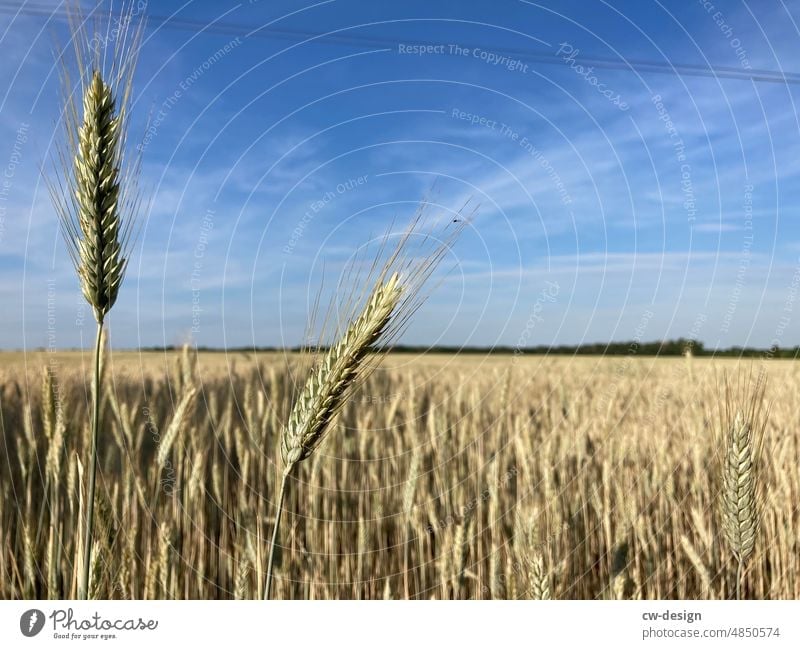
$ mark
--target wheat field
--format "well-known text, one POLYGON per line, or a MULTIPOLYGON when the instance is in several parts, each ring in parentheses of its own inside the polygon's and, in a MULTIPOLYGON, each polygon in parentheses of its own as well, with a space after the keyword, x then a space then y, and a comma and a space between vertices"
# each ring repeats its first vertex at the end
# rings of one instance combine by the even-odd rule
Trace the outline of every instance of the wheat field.
MULTIPOLYGON (((275 560, 272 597, 314 599, 419 598, 426 599, 551 598, 555 599, 728 598, 736 596, 736 560, 726 546, 720 515, 719 439, 716 435, 723 377, 743 369, 753 372, 754 362, 688 359, 390 354, 346 402, 320 449, 291 476, 275 560)), ((105 353, 96 507, 90 586, 92 598, 262 598, 267 547, 280 475, 278 437, 306 375, 297 355, 274 353, 195 353, 105 353)), ((82 466, 90 436, 89 353, 4 354, 0 408, 4 454, 0 470, 0 595, 4 598, 67 598, 76 596, 81 552, 82 466)), ((800 598, 799 415, 793 398, 800 386, 800 372, 792 361, 768 361, 757 366, 767 374, 769 413, 762 444, 758 532, 742 580, 743 598, 800 598)))

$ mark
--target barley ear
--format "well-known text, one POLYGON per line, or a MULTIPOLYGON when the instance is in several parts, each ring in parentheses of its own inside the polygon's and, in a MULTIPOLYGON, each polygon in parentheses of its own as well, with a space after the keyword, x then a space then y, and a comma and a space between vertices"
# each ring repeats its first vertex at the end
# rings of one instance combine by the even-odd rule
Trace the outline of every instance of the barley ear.
POLYGON ((342 406, 348 390, 359 377, 365 357, 387 328, 398 305, 403 289, 397 272, 384 283, 376 286, 361 313, 349 326, 342 338, 330 348, 312 372, 292 410, 287 424, 282 431, 280 449, 285 472, 290 472, 294 465, 310 456, 322 441, 332 420, 342 406))
POLYGON ((389 239, 385 238, 364 283, 358 280, 357 263, 352 264, 347 274, 351 290, 336 314, 337 301, 332 301, 328 316, 346 315, 347 328, 340 334, 337 326, 336 341, 322 356, 304 385, 281 432, 279 444, 283 468, 276 506, 276 512, 267 565, 264 598, 270 599, 273 561, 281 515, 289 478, 294 467, 312 454, 322 442, 332 422, 355 385, 366 377, 375 364, 368 356, 374 346, 392 339, 401 332, 412 314, 420 305, 419 291, 448 250, 461 228, 457 228, 452 234, 432 244, 433 237, 425 236, 418 254, 409 257, 406 247, 421 219, 419 214, 408 230, 401 236, 399 244, 383 263, 385 245, 389 239))
POLYGON ((74 159, 75 175, 75 196, 78 209, 78 220, 80 235, 75 243, 80 261, 77 268, 84 297, 94 309, 96 320, 101 321, 115 303, 127 262, 122 254, 119 203, 120 183, 118 161, 120 157, 119 146, 119 118, 115 109, 115 100, 112 89, 103 79, 99 71, 95 70, 83 101, 84 117, 79 132, 79 146, 74 159))
POLYGON ((541 600, 549 600, 551 597, 549 583, 549 575, 547 571, 544 559, 541 553, 535 552, 533 556, 530 558, 528 579, 529 581, 530 595, 532 599, 541 600))
POLYGON ((734 395, 726 388, 725 412, 721 429, 723 449, 720 465, 721 479, 720 501, 721 527, 729 548, 737 561, 736 596, 740 600, 744 566, 753 553, 759 525, 759 482, 758 469, 761 444, 766 423, 766 412, 763 406, 765 387, 763 380, 759 380, 751 392, 740 386, 734 395))
POLYGON ((350 324, 344 335, 324 356, 307 381, 282 432, 280 447, 284 468, 279 490, 275 521, 267 566, 267 574, 264 592, 265 599, 269 599, 271 592, 273 560, 280 520, 289 476, 294 466, 311 455, 321 442, 332 420, 340 408, 348 392, 364 368, 364 359, 370 348, 380 337, 390 322, 402 292, 398 274, 394 273, 386 283, 377 285, 359 316, 350 324))
POLYGON ((172 418, 160 442, 157 453, 157 464, 160 471, 168 466, 172 448, 181 432, 184 428, 191 415, 191 409, 196 397, 198 393, 198 388, 193 385, 188 385, 184 387, 180 399, 177 404, 172 418))
POLYGON ((758 521, 756 505, 756 481, 754 459, 753 434, 751 424, 743 420, 742 412, 737 412, 733 423, 728 433, 724 459, 723 472, 722 508, 723 514, 723 529, 730 548, 738 560, 745 561, 753 552, 758 521))
POLYGON ((46 182, 60 221, 67 248, 79 278, 82 294, 92 308, 97 322, 101 323, 116 301, 125 272, 132 230, 141 206, 138 190, 139 157, 128 158, 126 152, 128 115, 133 73, 137 62, 143 21, 133 28, 132 21, 134 7, 130 4, 121 20, 114 51, 107 53, 91 49, 93 40, 86 32, 77 7, 71 10, 70 17, 79 84, 75 88, 67 64, 63 62, 62 83, 64 136, 53 159, 54 173, 46 182))
POLYGON ((131 230, 140 206, 137 185, 139 168, 138 157, 129 164, 124 153, 133 73, 138 55, 144 21, 140 20, 137 27, 131 27, 136 7, 123 3, 123 14, 112 32, 110 20, 105 39, 90 38, 83 27, 86 23, 77 5, 67 5, 79 83, 73 88, 68 64, 62 63, 62 77, 64 137, 54 158, 55 173, 47 182, 50 195, 59 218, 69 254, 76 270, 83 295, 92 308, 97 324, 94 358, 93 397, 83 557, 77 596, 84 600, 88 597, 93 537, 95 490, 99 436, 101 392, 101 354, 104 319, 116 301, 127 263, 126 250, 131 240, 131 230), (100 51, 113 42, 113 52, 100 51))

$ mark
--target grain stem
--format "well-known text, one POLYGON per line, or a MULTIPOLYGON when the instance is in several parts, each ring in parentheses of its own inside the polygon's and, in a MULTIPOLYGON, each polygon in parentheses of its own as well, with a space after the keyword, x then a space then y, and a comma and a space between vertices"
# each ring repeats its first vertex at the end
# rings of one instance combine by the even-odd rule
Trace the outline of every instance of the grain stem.
POLYGON ((743 571, 743 565, 744 563, 742 558, 739 558, 737 564, 736 589, 736 599, 741 601, 742 597, 741 588, 742 583, 743 571))
POLYGON ((267 562, 267 572, 264 593, 264 600, 270 599, 272 580, 274 553, 277 542, 278 533, 283 507, 288 479, 292 467, 290 465, 283 473, 277 502, 273 532, 267 562))
POLYGON ((89 477, 87 496, 87 512, 84 537, 84 554, 78 594, 78 599, 87 599, 89 578, 91 562, 91 552, 92 546, 97 463, 99 430, 100 402, 100 384, 101 374, 100 361, 102 349, 102 339, 103 319, 99 318, 97 324, 97 332, 94 356, 93 397, 93 409, 90 454, 89 477))

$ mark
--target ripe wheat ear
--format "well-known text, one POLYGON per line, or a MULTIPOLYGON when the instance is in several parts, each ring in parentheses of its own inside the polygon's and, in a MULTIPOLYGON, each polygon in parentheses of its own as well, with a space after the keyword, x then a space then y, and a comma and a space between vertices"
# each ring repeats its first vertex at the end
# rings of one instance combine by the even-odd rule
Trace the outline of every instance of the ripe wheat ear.
POLYGON ((398 245, 385 257, 389 234, 382 241, 380 250, 370 265, 366 281, 359 281, 357 263, 353 262, 346 272, 349 289, 338 314, 334 298, 322 329, 342 314, 348 326, 313 369, 293 407, 280 436, 280 451, 283 467, 276 508, 276 514, 267 563, 267 571, 263 596, 268 600, 271 593, 273 560, 288 479, 296 466, 311 455, 323 441, 331 423, 355 385, 366 377, 376 364, 375 358, 370 358, 370 352, 376 344, 386 351, 386 344, 400 333, 424 299, 419 297, 421 289, 468 222, 458 218, 459 227, 447 228, 438 236, 423 234, 418 244, 410 244, 411 238, 421 234, 420 229, 427 203, 423 202, 411 224, 400 237, 398 245), (412 245, 418 246, 412 256, 408 249, 412 245), (347 314, 358 314, 350 319, 347 314))
POLYGON ((759 462, 763 435, 767 421, 767 413, 763 405, 765 390, 764 380, 760 378, 749 393, 740 385, 735 394, 731 394, 730 388, 726 386, 725 407, 721 429, 723 450, 720 466, 721 492, 720 499, 720 514, 722 530, 728 545, 737 562, 736 587, 736 598, 741 599, 744 566, 754 550, 759 524, 759 462))
POLYGON ((285 472, 291 471, 295 464, 307 458, 321 443, 332 419, 343 403, 345 394, 357 377, 364 357, 385 331, 398 304, 403 290, 398 274, 394 273, 385 284, 377 285, 361 314, 350 325, 341 339, 329 350, 310 376, 292 411, 281 436, 281 455, 285 472))
POLYGON ((279 494, 272 540, 269 552, 264 598, 269 599, 271 590, 273 558, 288 478, 295 466, 312 454, 322 441, 331 421, 342 405, 348 390, 358 378, 364 367, 365 356, 386 330, 399 303, 403 289, 398 274, 394 273, 386 282, 375 287, 362 312, 350 325, 343 336, 324 356, 307 381, 291 412, 288 423, 283 429, 280 442, 280 450, 284 467, 279 494))
POLYGON ((112 32, 110 23, 104 38, 88 38, 78 6, 70 7, 69 14, 82 98, 80 107, 75 97, 66 63, 63 68, 62 81, 64 96, 64 139, 56 155, 54 176, 47 181, 51 197, 60 221, 67 248, 79 278, 83 296, 92 308, 97 325, 94 360, 92 431, 89 458, 84 553, 77 597, 84 599, 88 597, 91 562, 99 429, 102 336, 104 319, 115 303, 125 272, 131 231, 139 206, 137 187, 138 161, 127 166, 124 153, 126 138, 127 117, 133 72, 137 60, 143 22, 131 29, 134 5, 123 6, 123 16, 112 32), (109 57, 100 49, 113 41, 114 49, 109 57))
POLYGON ((68 244, 74 247, 74 257, 84 297, 93 308, 96 320, 99 324, 115 303, 127 262, 122 253, 121 228, 121 216, 118 206, 120 183, 118 163, 120 118, 116 111, 112 88, 104 81, 99 71, 95 70, 84 96, 83 107, 83 122, 78 132, 79 144, 74 163, 75 193, 79 231, 73 231, 68 239, 68 244))

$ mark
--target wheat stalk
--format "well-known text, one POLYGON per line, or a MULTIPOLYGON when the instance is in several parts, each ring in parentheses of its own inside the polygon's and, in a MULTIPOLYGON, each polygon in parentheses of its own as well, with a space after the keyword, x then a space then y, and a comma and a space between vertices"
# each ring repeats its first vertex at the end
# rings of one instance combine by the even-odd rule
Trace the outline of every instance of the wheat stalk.
POLYGON ((546 561, 543 553, 544 549, 537 541, 538 533, 536 522, 538 516, 537 512, 531 512, 525 521, 522 516, 518 515, 515 522, 514 549, 520 569, 527 568, 528 596, 533 599, 540 600, 547 600, 551 598, 550 585, 550 577, 546 561))
MULTIPOLYGON (((92 308, 97 325, 94 358, 93 403, 83 567, 80 577, 78 596, 84 600, 88 594, 91 561, 100 407, 101 348, 104 319, 116 301, 126 268, 131 229, 139 204, 136 189, 137 161, 130 167, 124 160, 128 103, 141 34, 141 23, 132 33, 128 32, 134 8, 129 4, 114 36, 115 48, 107 65, 105 53, 92 49, 91 41, 84 30, 78 7, 72 9, 70 16, 81 91, 80 107, 75 99, 66 65, 63 72, 65 141, 58 150, 55 162, 56 174, 48 183, 51 197, 60 220, 67 248, 79 278, 82 294, 92 308)), ((105 38, 107 45, 112 33, 109 28, 105 38)))
POLYGON ((329 424, 344 402, 345 393, 358 377, 364 358, 386 329, 399 302, 403 288, 398 274, 394 273, 386 282, 376 287, 360 315, 350 325, 344 335, 327 353, 312 373, 293 408, 288 421, 282 432, 280 449, 285 473, 289 473, 296 464, 310 456, 323 440, 329 424))
POLYGON ((198 386, 185 384, 181 396, 175 408, 174 414, 160 442, 157 453, 157 464, 160 470, 162 470, 169 465, 169 461, 171 450, 187 419, 188 419, 189 411, 198 393, 198 386))
POLYGON ((465 574, 469 555, 470 541, 473 535, 474 525, 474 520, 470 514, 467 514, 466 518, 456 525, 453 539, 452 554, 452 564, 455 569, 455 597, 459 598, 463 597, 465 578, 465 574))
POLYGON ((264 598, 269 599, 271 590, 273 558, 288 478, 295 466, 310 456, 323 440, 331 421, 343 404, 346 393, 357 379, 364 368, 364 359, 370 349, 386 330, 399 303, 403 288, 398 274, 394 273, 387 281, 376 286, 361 313, 350 325, 343 336, 325 355, 322 360, 312 372, 293 408, 288 421, 281 434, 280 449, 284 468, 281 481, 272 538, 267 565, 267 573, 264 598))
POLYGON ((704 598, 709 598, 712 591, 712 583, 710 573, 694 546, 685 534, 681 534, 680 540, 681 546, 690 562, 697 573, 700 579, 702 587, 702 594, 704 598))
POLYGON ((549 575, 547 571, 544 559, 541 553, 535 551, 529 562, 529 571, 528 576, 531 598, 538 600, 550 600, 549 575))
POLYGON ((721 487, 720 502, 721 526, 728 545, 737 562, 736 587, 736 598, 741 599, 742 580, 745 563, 753 553, 759 524, 758 499, 758 467, 761 444, 766 423, 766 413, 763 407, 765 385, 763 380, 759 380, 749 394, 741 385, 734 396, 726 386, 724 421, 721 428, 723 437, 723 453, 721 461, 721 487))
POLYGON ((404 488, 402 501, 407 538, 404 544, 404 572, 403 576, 404 588, 406 599, 410 599, 409 574, 411 533, 411 515, 413 508, 414 499, 417 483, 419 476, 420 453, 417 446, 413 451, 408 471, 406 483, 404 488))
MULTIPOLYGON (((461 224, 438 237, 425 234, 415 256, 407 255, 407 248, 423 217, 424 204, 401 237, 398 244, 383 264, 379 263, 389 239, 385 237, 367 275, 376 280, 362 283, 357 280, 357 260, 345 271, 345 278, 351 283, 350 293, 344 301, 344 314, 355 312, 362 296, 364 304, 335 344, 328 349, 307 380, 280 435, 280 451, 283 467, 276 506, 276 513, 268 559, 264 598, 269 599, 271 590, 273 558, 288 480, 295 466, 311 455, 323 441, 331 422, 343 405, 355 384, 366 377, 374 364, 369 362, 368 355, 374 344, 398 336, 422 301, 418 296, 421 289, 468 221, 455 220, 461 224), (372 291, 367 295, 357 293, 370 287, 372 291)), ((325 319, 324 328, 336 307, 335 300, 325 319)))

